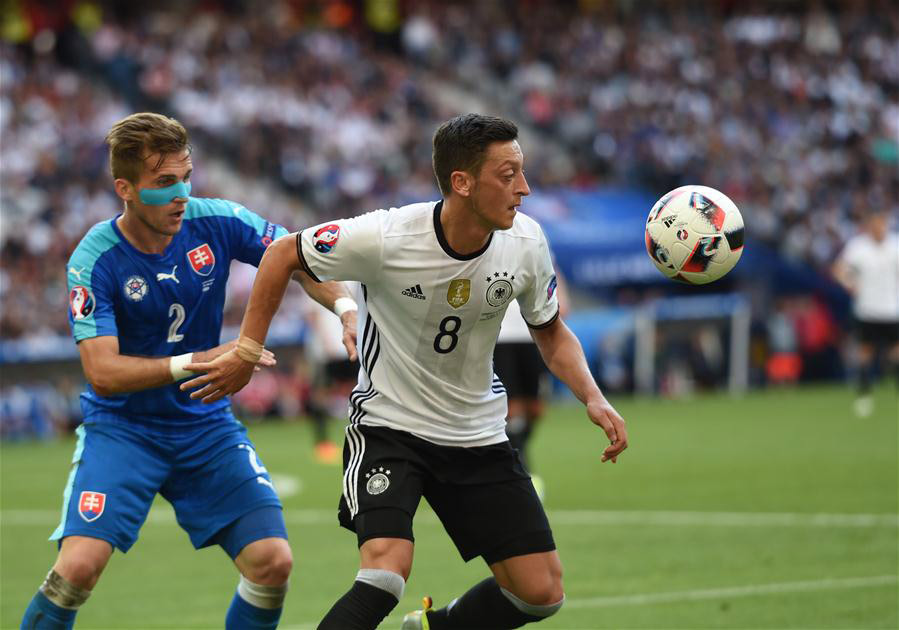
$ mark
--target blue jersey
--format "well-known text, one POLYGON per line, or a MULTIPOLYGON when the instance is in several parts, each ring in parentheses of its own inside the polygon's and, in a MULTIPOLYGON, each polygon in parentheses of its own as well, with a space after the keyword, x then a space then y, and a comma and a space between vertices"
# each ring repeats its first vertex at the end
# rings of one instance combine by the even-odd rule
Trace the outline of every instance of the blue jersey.
MULTIPOLYGON (((239 204, 225 200, 190 197, 181 227, 162 255, 141 253, 125 239, 113 219, 96 224, 83 238, 71 256, 67 268, 69 296, 69 322, 76 342, 99 336, 117 336, 120 354, 147 357, 163 357, 210 349, 219 345, 227 280, 231 261, 236 260, 257 266, 268 244, 288 232, 283 227, 268 222, 239 204)), ((192 399, 175 384, 102 398, 89 385, 81 397, 85 420, 138 423, 160 428, 187 428, 215 415, 229 415, 227 398, 210 405, 192 399)))

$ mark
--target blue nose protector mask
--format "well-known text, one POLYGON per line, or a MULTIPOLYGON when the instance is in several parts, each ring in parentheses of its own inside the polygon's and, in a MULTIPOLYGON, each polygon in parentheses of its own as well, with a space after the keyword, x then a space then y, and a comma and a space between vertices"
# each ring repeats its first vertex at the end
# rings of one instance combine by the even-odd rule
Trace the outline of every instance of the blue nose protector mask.
POLYGON ((191 186, 190 182, 178 182, 170 186, 164 188, 152 189, 140 189, 139 196, 142 202, 148 205, 166 205, 176 198, 188 198, 191 191, 191 186))

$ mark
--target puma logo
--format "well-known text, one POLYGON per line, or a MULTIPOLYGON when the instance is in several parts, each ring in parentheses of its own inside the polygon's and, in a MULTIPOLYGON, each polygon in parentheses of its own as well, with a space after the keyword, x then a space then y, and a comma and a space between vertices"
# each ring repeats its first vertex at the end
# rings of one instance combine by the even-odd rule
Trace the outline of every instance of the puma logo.
POLYGON ((68 272, 76 277, 79 282, 81 281, 81 274, 85 269, 85 267, 80 268, 82 269, 77 269, 73 266, 68 269, 68 272))
POLYGON ((157 273, 156 276, 157 281, 161 281, 167 279, 173 280, 176 284, 180 284, 180 283, 176 276, 177 264, 173 268, 171 273, 157 273))

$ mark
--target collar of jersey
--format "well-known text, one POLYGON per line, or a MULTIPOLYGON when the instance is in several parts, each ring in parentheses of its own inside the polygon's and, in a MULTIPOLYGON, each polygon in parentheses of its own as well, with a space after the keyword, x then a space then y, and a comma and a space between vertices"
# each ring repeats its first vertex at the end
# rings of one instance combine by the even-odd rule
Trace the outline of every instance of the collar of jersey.
POLYGON ((452 249, 446 239, 440 220, 440 215, 443 203, 443 199, 434 206, 433 217, 434 227, 437 239, 441 247, 448 256, 461 261, 471 260, 483 254, 489 247, 492 241, 493 233, 491 233, 485 245, 480 249, 469 254, 461 254, 452 249))
POLYGON ((149 260, 156 260, 163 261, 170 257, 182 236, 184 232, 185 223, 183 221, 181 228, 166 248, 162 254, 152 254, 143 252, 139 250, 131 244, 120 230, 117 224, 117 220, 123 213, 119 213, 111 221, 111 226, 125 248, 136 255, 149 260))

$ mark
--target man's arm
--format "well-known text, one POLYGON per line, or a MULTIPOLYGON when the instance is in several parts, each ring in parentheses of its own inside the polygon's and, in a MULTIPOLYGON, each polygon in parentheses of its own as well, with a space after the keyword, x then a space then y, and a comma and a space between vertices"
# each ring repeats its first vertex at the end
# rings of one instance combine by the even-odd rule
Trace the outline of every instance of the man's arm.
MULTIPOLYGON (((178 372, 173 369, 172 364, 187 363, 188 359, 197 362, 205 362, 210 361, 234 347, 234 341, 204 351, 194 352, 191 357, 140 357, 120 354, 118 337, 106 335, 82 340, 78 345, 83 370, 88 381, 99 396, 107 397, 113 395, 150 389, 173 383, 178 372)), ((274 357, 268 352, 259 362, 263 365, 274 365, 274 357)), ((181 378, 187 378, 185 373, 181 378)))
POLYGON ((307 272, 301 270, 293 273, 292 278, 299 283, 310 297, 323 306, 339 316, 343 325, 343 335, 342 339, 350 361, 355 361, 357 357, 356 342, 357 327, 356 329, 358 307, 350 296, 343 283, 334 281, 318 282, 311 278, 307 272))
POLYGON ((854 296, 856 289, 854 282, 854 275, 849 264, 841 256, 834 264, 832 268, 832 274, 835 279, 850 295, 854 296))
POLYGON ((273 317, 279 307, 291 276, 301 268, 296 249, 296 232, 279 238, 268 247, 260 262, 249 300, 244 315, 236 348, 231 352, 223 354, 213 361, 204 363, 196 362, 186 365, 185 369, 206 373, 180 385, 182 391, 201 387, 190 394, 193 399, 202 398, 205 403, 214 402, 243 388, 249 381, 255 365, 256 354, 260 353, 273 317))
POLYGON ((604 430, 611 443, 603 452, 601 461, 611 460, 614 464, 618 457, 628 444, 626 427, 623 419, 606 399, 597 385, 590 372, 580 343, 561 318, 557 318, 553 323, 546 327, 530 331, 545 363, 552 373, 566 384, 574 394, 586 407, 588 418, 604 430))

